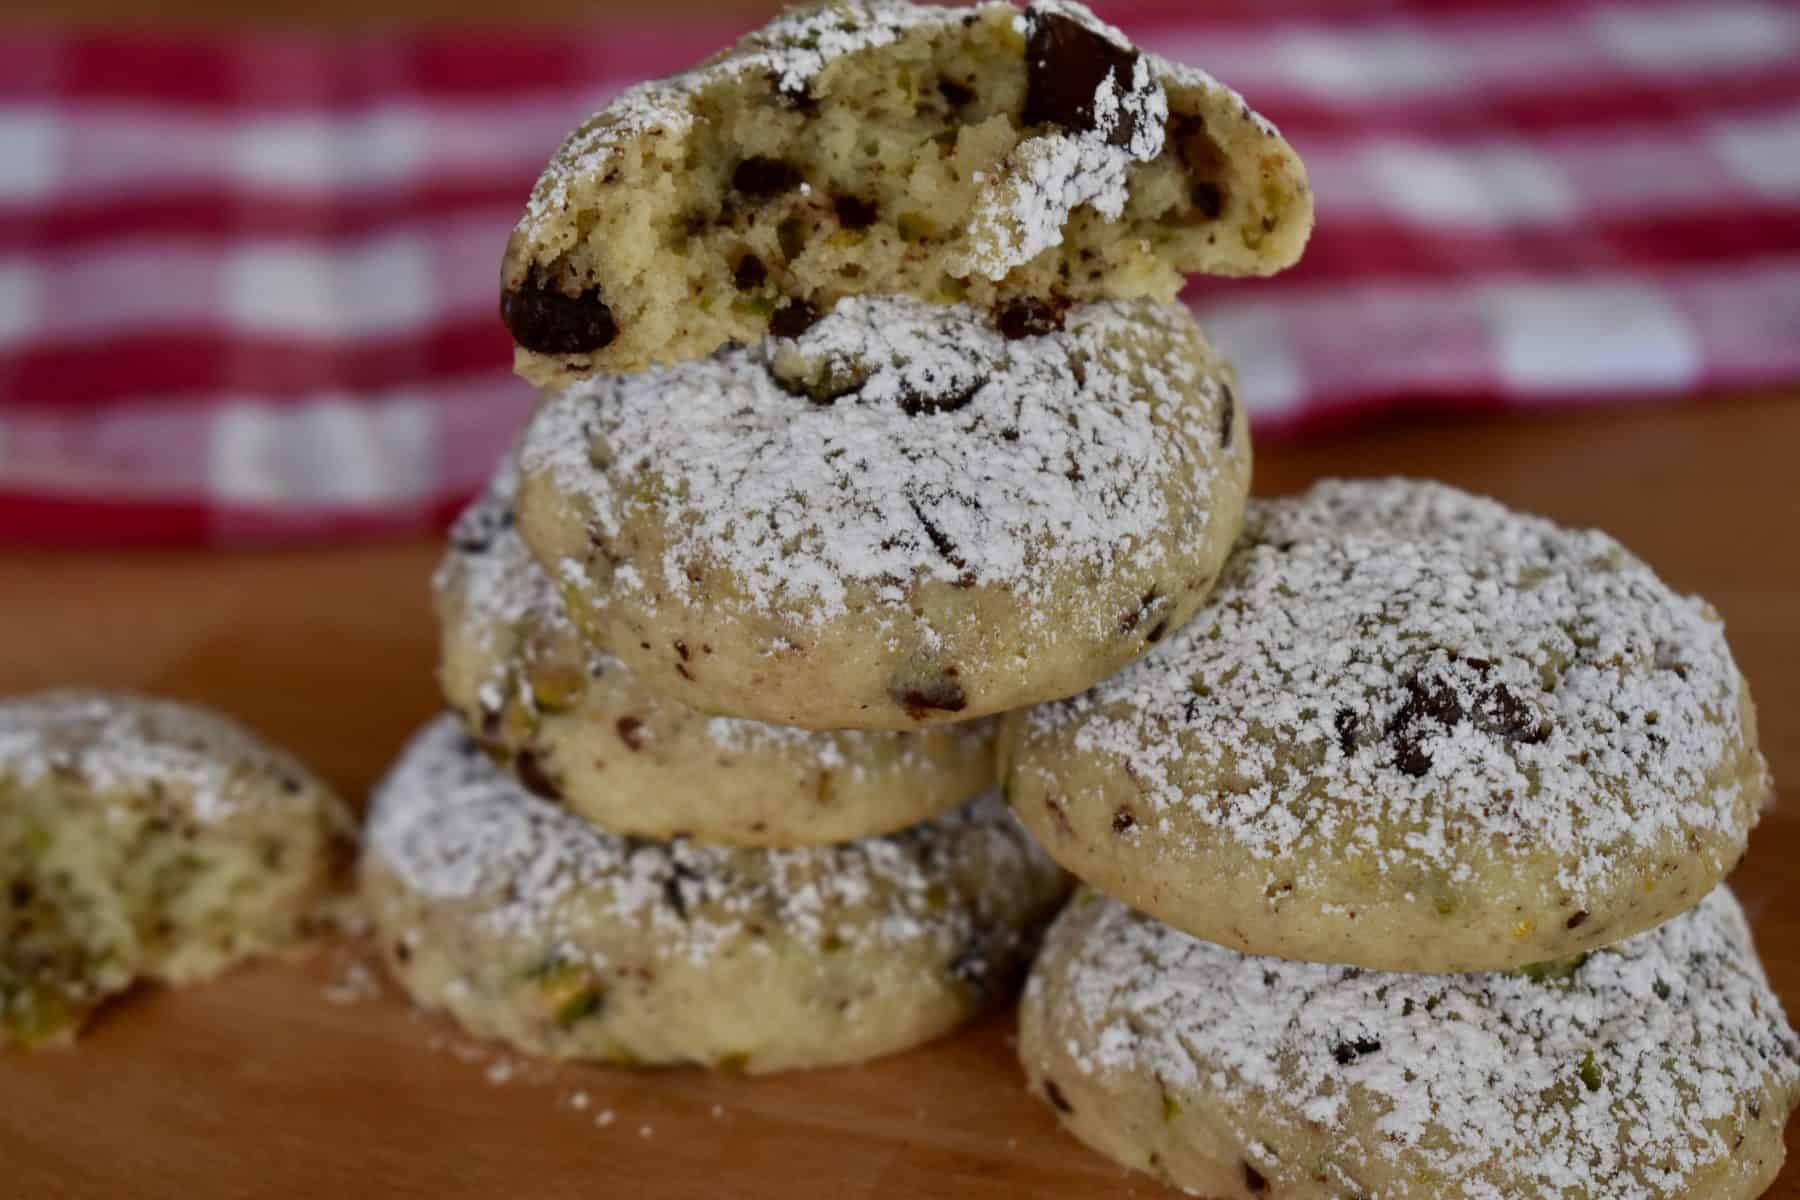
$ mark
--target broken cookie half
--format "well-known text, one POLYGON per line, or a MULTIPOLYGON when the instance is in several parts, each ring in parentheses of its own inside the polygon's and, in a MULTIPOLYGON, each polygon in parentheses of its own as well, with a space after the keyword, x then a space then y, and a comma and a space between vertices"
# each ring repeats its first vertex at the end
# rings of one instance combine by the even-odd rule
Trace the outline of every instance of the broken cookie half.
POLYGON ((1290 146, 1236 94, 1202 72, 1141 51, 1078 5, 1060 0, 941 9, 893 0, 843 0, 786 14, 704 65, 630 90, 572 134, 546 170, 510 240, 503 268, 502 314, 517 344, 519 372, 540 385, 706 355, 724 344, 798 333, 845 295, 897 293, 987 309, 1004 319, 1052 328, 1068 304, 1107 298, 1172 299, 1187 273, 1266 276, 1297 261, 1312 225, 1312 202, 1302 165, 1290 146))

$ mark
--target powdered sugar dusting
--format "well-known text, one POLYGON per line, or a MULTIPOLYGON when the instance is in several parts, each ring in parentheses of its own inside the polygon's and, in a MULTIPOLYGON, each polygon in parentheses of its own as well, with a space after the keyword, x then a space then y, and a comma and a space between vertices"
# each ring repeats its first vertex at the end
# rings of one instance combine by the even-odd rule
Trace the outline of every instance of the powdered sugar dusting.
MULTIPOLYGON (((639 588, 690 600, 690 570, 726 569, 741 596, 716 602, 818 623, 845 611, 848 584, 869 588, 877 606, 905 606, 913 586, 926 580, 1005 587, 1029 607, 1035 585, 1060 569, 1153 563, 1164 555, 1172 515, 1165 486, 1178 477, 1208 495, 1218 462, 1193 448, 1215 446, 1220 384, 1184 354, 1163 352, 1147 335, 1193 338, 1191 319, 1178 309, 1110 302, 1072 309, 1063 332, 1009 341, 973 310, 901 298, 849 298, 795 341, 773 339, 700 361, 584 381, 548 402, 532 423, 520 459, 525 473, 550 472, 559 492, 576 500, 600 539, 618 538, 622 524, 641 513, 670 531, 658 583, 638 573, 614 578, 616 590, 639 588)), ((1186 536, 1199 538, 1208 518, 1203 504, 1179 516, 1186 536)))
POLYGON ((964 860, 985 864, 992 887, 1042 888, 1057 872, 993 793, 901 833, 834 846, 791 850, 746 850, 616 837, 529 793, 491 764, 448 716, 421 731, 376 794, 365 838, 368 852, 427 900, 484 900, 481 921, 494 931, 565 942, 569 957, 586 957, 576 935, 559 927, 565 898, 577 891, 603 899, 605 911, 653 930, 667 954, 703 963, 721 943, 740 935, 748 921, 771 922, 814 945, 829 935, 845 946, 902 945, 929 937, 951 945, 971 935, 976 914, 970 905, 946 899, 946 887, 964 860), (856 920, 844 920, 850 910, 870 904, 877 910, 856 920))
MULTIPOLYGON (((977 272, 995 280, 1063 241, 1063 227, 1076 208, 1087 204, 1109 220, 1118 220, 1128 199, 1130 167, 1156 158, 1163 148, 1170 103, 1149 55, 1136 54, 1129 79, 1112 70, 1101 81, 1093 97, 1094 126, 1087 129, 1058 129, 1023 139, 996 173, 995 185, 982 191, 970 219, 969 252, 949 265, 960 276, 977 272), (1118 135, 1122 128, 1130 132, 1122 142, 1118 135)), ((1098 20, 1084 7, 1059 0, 1038 0, 1020 16, 1021 31, 1029 38, 1035 25, 1051 16, 1073 21, 1120 48, 1131 51, 1130 41, 1117 29, 1098 20)))
POLYGON ((150 792, 202 822, 222 821, 245 807, 282 803, 315 806, 324 790, 296 760, 264 743, 244 727, 216 713, 171 701, 124 693, 56 691, 0 702, 0 774, 28 787, 55 776, 104 792, 150 792))
POLYGON ((1078 699, 1037 710, 1028 721, 1036 734, 1073 728, 1076 748, 1109 756, 1128 770, 1158 821, 1169 815, 1231 839, 1291 878, 1295 861, 1326 861, 1348 845, 1402 879, 1425 869, 1458 878, 1474 863, 1513 846, 1553 851, 1567 862, 1557 883, 1578 901, 1614 885, 1614 862, 1623 853, 1696 832, 1742 837, 1745 800, 1733 769, 1747 753, 1739 711, 1740 679, 1716 615, 1701 600, 1676 596, 1645 566, 1602 532, 1567 530, 1440 485, 1394 480, 1324 483, 1300 498, 1255 504, 1209 607, 1157 652, 1078 699), (1195 792, 1187 780, 1217 781, 1195 792))
MULTIPOLYGON (((519 482, 514 455, 507 455, 485 493, 466 508, 451 528, 449 548, 434 578, 434 589, 452 597, 460 618, 452 636, 473 639, 491 663, 491 671, 479 686, 483 709, 498 713, 510 698, 536 706, 528 678, 516 671, 512 648, 548 631, 562 644, 581 644, 564 602, 552 580, 531 555, 512 518, 512 506, 519 482)), ((740 718, 697 715, 697 726, 717 749, 732 755, 796 749, 808 753, 820 768, 843 773, 852 780, 865 779, 871 762, 897 749, 901 756, 893 768, 927 771, 936 763, 925 741, 903 734, 849 730, 817 732, 740 718)), ((630 679, 630 667, 603 651, 583 644, 586 672, 591 679, 630 679)), ((994 737, 993 721, 967 722, 935 731, 933 737, 983 741, 994 737)), ((676 707, 678 703, 646 692, 637 699, 642 707, 676 707)), ((654 724, 645 723, 637 736, 653 738, 654 724)), ((585 575, 579 576, 579 587, 590 587, 585 575)))
POLYGON ((1598 1179, 1617 1200, 1688 1197, 1694 1176, 1733 1153, 1728 1121, 1754 1122, 1766 1084, 1789 1105, 1800 1086, 1800 1047, 1756 959, 1742 910, 1724 887, 1687 914, 1542 978, 1500 973, 1440 976, 1378 972, 1249 956, 1188 936, 1090 892, 1079 898, 1051 934, 1026 1004, 1053 1005, 1071 1036, 1066 1046, 1083 1073, 1150 1073, 1180 1104, 1201 1100, 1228 1122, 1257 1165, 1273 1172, 1281 1135, 1317 1137, 1319 1129, 1338 1146, 1328 1166, 1348 1193, 1357 1193, 1354 1164, 1384 1162, 1403 1168, 1397 1196, 1499 1200, 1504 1197, 1586 1195, 1598 1179), (1249 1110, 1270 1114, 1260 1129, 1237 1125, 1249 1110))

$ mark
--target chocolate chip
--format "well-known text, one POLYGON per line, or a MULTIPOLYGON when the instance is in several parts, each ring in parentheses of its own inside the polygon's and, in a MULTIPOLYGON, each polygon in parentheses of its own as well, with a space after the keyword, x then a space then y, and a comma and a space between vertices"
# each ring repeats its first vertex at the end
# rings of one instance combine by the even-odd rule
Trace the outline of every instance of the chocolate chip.
POLYGON ((1361 1058, 1379 1052, 1383 1045, 1377 1040, 1360 1037, 1350 1041, 1338 1042, 1332 1049, 1333 1058, 1340 1065, 1349 1065, 1361 1058))
POLYGON ((642 732, 644 722, 636 716, 627 715, 618 719, 615 727, 620 740, 633 752, 640 750, 645 741, 642 732))
POLYGON ((538 754, 534 750, 527 749, 518 753, 514 761, 514 773, 521 784, 534 794, 547 800, 560 801, 563 796, 559 787, 549 774, 538 754))
POLYGON ((1190 191, 1190 199, 1195 209, 1208 220, 1218 220, 1222 214, 1224 209, 1224 194, 1219 184, 1209 180, 1203 180, 1194 184, 1190 191))
POLYGON ((601 300, 599 288, 590 287, 574 295, 547 285, 535 276, 523 286, 502 293, 501 317, 516 343, 528 351, 551 355, 587 353, 605 348, 616 339, 618 328, 610 307, 601 300))
POLYGON ((1063 328, 1067 304, 1051 300, 1035 298, 1018 298, 1007 303, 996 315, 996 324, 1001 333, 1010 340, 1047 335, 1063 328))
POLYGON ((1415 674, 1404 682, 1408 696, 1388 723, 1386 734, 1395 747, 1395 767, 1416 779, 1428 773, 1433 761, 1423 747, 1424 739, 1430 731, 1419 727, 1431 723, 1445 729, 1453 728, 1467 719, 1455 689, 1442 680, 1425 680, 1415 674))
POLYGON ((1169 620, 1165 618, 1156 623, 1145 635, 1145 642, 1150 645, 1158 644, 1169 630, 1169 620))
POLYGON ((1221 448, 1230 448, 1234 435, 1236 408, 1235 392, 1228 383, 1221 386, 1223 404, 1222 405, 1220 431, 1221 448))
POLYGON ((1268 1180, 1250 1163, 1246 1160, 1243 1164, 1243 1169, 1246 1188, 1253 1193, 1262 1193, 1268 1188, 1268 1180))
POLYGON ((396 940, 393 945, 393 955, 396 961, 402 964, 410 962, 412 955, 412 951, 408 943, 404 940, 396 940))
POLYGON ((1119 625, 1121 634, 1129 634, 1154 612, 1159 605, 1161 598, 1159 590, 1153 587, 1146 592, 1140 600, 1139 605, 1122 618, 1119 625))
POLYGON ((1578 928, 1587 922, 1590 915, 1586 910, 1579 910, 1571 915, 1565 922, 1566 929, 1573 930, 1578 928))
POLYGON ((899 398, 899 404, 903 412, 909 416, 937 415, 956 411, 970 403, 982 385, 979 381, 939 394, 928 394, 909 389, 905 390, 899 398))
POLYGON ((733 171, 732 185, 735 190, 745 195, 758 198, 768 198, 796 189, 802 183, 802 176, 798 168, 782 160, 763 156, 753 156, 740 162, 733 171))
POLYGON ((767 281, 768 275, 767 267, 759 257, 754 254, 746 254, 738 261, 733 273, 733 284, 741 291, 748 291, 760 287, 767 281))
POLYGON ((684 640, 677 639, 672 644, 680 659, 684 662, 691 661, 691 655, 688 647, 684 640))
POLYGON ((868 228, 875 223, 879 216, 879 206, 877 202, 848 194, 836 194, 832 199, 834 213, 840 225, 847 229, 858 231, 868 228))
POLYGON ((775 310, 770 320, 769 329, 774 336, 791 339, 801 336, 820 319, 821 314, 815 306, 805 300, 790 299, 775 310))
POLYGON ((1133 829, 1137 823, 1134 816, 1124 807, 1116 811, 1112 821, 1112 829, 1115 834, 1122 835, 1133 829))
POLYGON ((29 881, 19 880, 11 883, 9 890, 10 904, 15 908, 24 908, 31 904, 35 896, 35 889, 29 881))
POLYGON ((946 676, 927 685, 902 688, 890 688, 889 696, 915 720, 923 720, 932 712, 962 712, 967 706, 966 693, 955 679, 946 676))
POLYGON ((662 887, 664 899, 682 921, 689 920, 689 911, 686 897, 681 884, 687 880, 698 879, 697 875, 689 869, 677 864, 669 877, 665 879, 662 887))
POLYGON ((1529 705, 1520 699, 1503 684, 1497 684, 1481 692, 1473 716, 1476 726, 1511 743, 1540 744, 1548 738, 1550 729, 1529 705))
POLYGON ((1353 754, 1357 747, 1357 739, 1361 723, 1360 717, 1350 709, 1338 709, 1334 717, 1334 727, 1337 733, 1340 747, 1345 756, 1353 754))
POLYGON ((1050 1103, 1058 1110, 1066 1114, 1072 1114, 1074 1109, 1058 1086, 1053 1080, 1046 1078, 1044 1086, 1046 1096, 1050 1103))
MULTIPOLYGON (((1137 50, 1120 46, 1076 19, 1054 12, 1033 9, 1026 11, 1031 26, 1026 49, 1027 89, 1022 119, 1025 126, 1052 124, 1079 132, 1097 128, 1096 94, 1110 75, 1120 95, 1131 87, 1140 56, 1137 50)), ((1123 105, 1106 140, 1114 146, 1129 146, 1137 127, 1136 115, 1123 105)))
POLYGON ((940 77, 937 82, 937 90, 947 103, 956 108, 962 108, 973 102, 977 94, 974 89, 961 82, 945 77, 940 77))

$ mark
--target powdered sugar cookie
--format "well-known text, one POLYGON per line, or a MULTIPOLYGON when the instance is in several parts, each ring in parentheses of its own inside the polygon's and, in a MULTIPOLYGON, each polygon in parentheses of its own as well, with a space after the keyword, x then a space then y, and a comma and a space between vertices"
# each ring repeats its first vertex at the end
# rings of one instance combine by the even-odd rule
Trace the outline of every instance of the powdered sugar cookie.
POLYGON ((1766 980, 1737 901, 1723 888, 1658 929, 1559 966, 1529 973, 1428 976, 1257 958, 1185 935, 1084 889, 1052 929, 1025 990, 1019 1051, 1032 1085, 1073 1133, 1100 1152, 1199 1195, 1223 1198, 1490 1200, 1525 1196, 1573 1200, 1739 1200, 1761 1194, 1782 1167, 1784 1125, 1800 1094, 1800 1046, 1766 980))
POLYGON ((1155 654, 1082 697, 1016 717, 1003 741, 1010 800, 1051 853, 1085 881, 1193 934, 1253 953, 1399 970, 1486 970, 1566 957, 1650 927, 1697 903, 1738 861, 1770 790, 1748 695, 1712 608, 1675 593, 1606 534, 1566 529, 1438 484, 1395 480, 1324 483, 1298 498, 1256 504, 1208 608, 1155 654))
POLYGON ((588 637, 624 661, 646 688, 700 710, 810 728, 902 729, 968 719, 1075 692, 1114 671, 1185 622, 1206 594, 1239 526, 1250 470, 1249 434, 1231 374, 1180 307, 1114 301, 1070 310, 1064 330, 1010 339, 972 310, 901 298, 851 298, 804 334, 628 376, 599 377, 554 396, 535 416, 521 450, 520 530, 588 637))
POLYGON ((594 649, 577 633, 549 579, 531 558, 511 521, 516 474, 508 462, 487 494, 456 522, 434 589, 442 636, 441 679, 446 697, 485 747, 533 789, 614 833, 663 838, 686 835, 706 843, 771 846, 823 845, 891 832, 955 807, 995 784, 993 720, 911 732, 812 732, 725 717, 710 717, 645 690, 621 661, 594 649))
POLYGON ((447 716, 428 727, 410 746, 374 799, 362 869, 365 896, 392 973, 421 1004, 446 1010, 469 1030, 545 1056, 644 1065, 690 1063, 753 1073, 854 1062, 905 1049, 944 1034, 1008 991, 1065 891, 1064 878, 992 795, 899 834, 798 851, 733 849, 615 837, 528 793, 502 774, 447 716))
POLYGON ((246 957, 290 947, 315 927, 323 904, 347 871, 353 843, 351 817, 341 801, 303 766, 233 722, 197 707, 132 695, 70 691, 26 696, 0 703, 0 1045, 68 1042, 95 1007, 141 978, 179 985, 208 978, 246 957))
POLYGON ((1060 0, 947 8, 883 0, 843 0, 783 15, 727 52, 684 74, 630 90, 572 134, 545 172, 507 247, 501 309, 517 343, 520 372, 539 384, 707 355, 725 343, 795 331, 846 294, 903 294, 975 305, 1022 327, 1038 324, 1072 302, 1121 297, 1174 298, 1185 272, 1269 274, 1297 260, 1312 224, 1312 203, 1302 166, 1287 143, 1234 93, 1199 71, 1143 53, 1078 5, 1060 0))

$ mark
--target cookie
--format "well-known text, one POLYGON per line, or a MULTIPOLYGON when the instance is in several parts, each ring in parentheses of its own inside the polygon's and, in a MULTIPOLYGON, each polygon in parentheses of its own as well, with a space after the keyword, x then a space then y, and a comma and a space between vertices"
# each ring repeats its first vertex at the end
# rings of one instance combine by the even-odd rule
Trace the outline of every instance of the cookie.
POLYGON ((391 972, 420 1004, 449 1012, 465 1029, 535 1054, 629 1065, 694 1064, 749 1074, 856 1062, 912 1047, 949 1031, 1010 991, 1065 890, 1063 878, 992 794, 904 832, 837 846, 788 850, 736 849, 612 836, 530 793, 495 768, 448 716, 427 727, 405 753, 374 799, 362 868, 363 891, 391 972))
POLYGON ((1174 299, 1186 272, 1269 275, 1298 259, 1312 224, 1312 203, 1302 165, 1286 142, 1237 95, 1200 71, 1143 53, 1078 5, 1057 0, 948 9, 886 0, 844 0, 787 14, 696 69, 628 91, 572 134, 542 176, 509 242, 503 266, 502 314, 516 342, 520 373, 544 386, 589 374, 701 357, 726 344, 799 329, 848 294, 908 294, 936 302, 968 302, 1022 328, 1045 323, 1068 304, 1110 298, 1174 299))
POLYGON ((772 338, 699 361, 587 381, 551 398, 532 421, 521 450, 520 530, 587 636, 623 661, 646 689, 703 711, 813 729, 901 730, 977 717, 1076 692, 1118 669, 1184 623, 1206 595, 1238 529, 1250 471, 1249 434, 1232 376, 1184 309, 1145 302, 1105 302, 1069 310, 1064 329, 1010 338, 973 309, 902 298, 850 298, 796 339, 772 338))
POLYGON ((101 1002, 141 979, 181 985, 210 977, 248 957, 289 947, 315 929, 323 903, 346 874, 353 846, 352 821, 342 802, 304 767, 237 724, 204 709, 140 696, 73 691, 46 693, 0 701, 0 1045, 67 1043, 101 1002))
POLYGON ((614 833, 660 838, 688 835, 701 842, 755 846, 814 846, 879 835, 928 819, 994 787, 995 722, 988 720, 910 733, 812 732, 704 714, 648 692, 621 661, 592 648, 575 630, 551 581, 531 558, 511 521, 516 474, 508 463, 485 496, 458 519, 433 586, 442 639, 440 677, 446 697, 485 748, 534 790, 614 833))
POLYGON ((1253 503, 1243 537, 1202 615, 1150 657, 1079 698, 1011 719, 1001 748, 1011 803, 1056 858, 1086 882, 1188 932, 1251 953, 1396 970, 1497 970, 1574 955, 1655 925, 1696 903, 1736 864, 1771 790, 1749 697, 1715 612, 1701 600, 1679 596, 1605 533, 1570 530, 1435 483, 1390 480, 1324 483, 1298 498, 1253 503))
POLYGON ((1221 1198, 1488 1200, 1525 1196, 1573 1200, 1734 1200, 1756 1196, 1773 1182, 1783 1162, 1783 1128, 1800 1095, 1800 1045, 1764 975, 1737 900, 1721 887, 1684 915, 1608 949, 1537 972, 1427 976, 1252 957, 1183 934, 1084 888, 1052 929, 1024 992, 1018 1048, 1032 1087, 1072 1133, 1101 1153, 1198 1195, 1221 1198))

